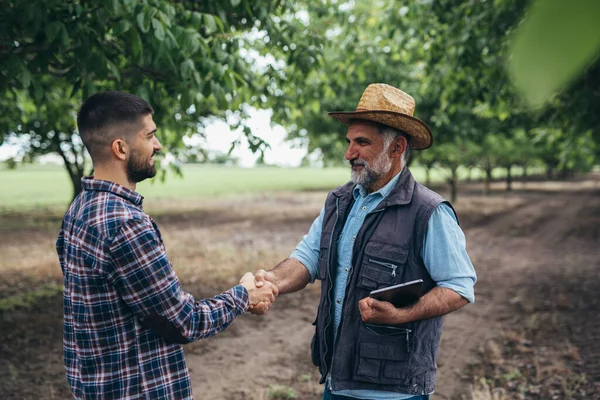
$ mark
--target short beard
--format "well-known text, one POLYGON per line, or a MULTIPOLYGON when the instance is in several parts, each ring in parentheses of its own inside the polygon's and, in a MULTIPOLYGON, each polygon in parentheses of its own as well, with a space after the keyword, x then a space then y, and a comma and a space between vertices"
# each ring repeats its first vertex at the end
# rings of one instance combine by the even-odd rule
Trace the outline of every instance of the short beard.
POLYGON ((368 189, 377 181, 390 171, 392 164, 390 157, 387 155, 387 151, 384 150, 370 165, 364 160, 360 159, 351 160, 350 163, 352 166, 357 165, 364 165, 363 169, 360 171, 351 170, 351 181, 356 184, 359 184, 368 189))
MULTIPOLYGON (((127 163, 126 168, 126 172, 129 182, 137 183, 149 178, 153 178, 157 172, 155 166, 149 164, 149 158, 144 160, 142 157, 139 157, 137 152, 133 151, 127 163)), ((156 154, 154 152, 150 158, 156 154)))

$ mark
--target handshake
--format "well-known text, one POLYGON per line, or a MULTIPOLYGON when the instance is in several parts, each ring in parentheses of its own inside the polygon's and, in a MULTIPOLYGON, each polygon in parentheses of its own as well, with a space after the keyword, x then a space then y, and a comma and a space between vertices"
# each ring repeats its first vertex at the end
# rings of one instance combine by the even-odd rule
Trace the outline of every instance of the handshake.
POLYGON ((259 315, 265 314, 280 292, 277 283, 276 285, 274 274, 261 269, 255 275, 248 271, 241 279, 239 283, 247 289, 249 296, 249 310, 252 314, 259 315))

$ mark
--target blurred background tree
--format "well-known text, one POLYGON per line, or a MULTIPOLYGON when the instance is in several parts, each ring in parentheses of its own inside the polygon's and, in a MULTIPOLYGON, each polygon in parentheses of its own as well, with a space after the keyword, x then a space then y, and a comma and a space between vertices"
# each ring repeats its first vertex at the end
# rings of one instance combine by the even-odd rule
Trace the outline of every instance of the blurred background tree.
MULTIPOLYGON (((234 0, 220 2, 104 0, 91 3, 78 1, 3 0, 0 24, 0 141, 10 135, 24 138, 29 156, 56 152, 63 159, 77 194, 80 177, 90 170, 75 128, 75 113, 82 101, 93 92, 109 89, 129 91, 147 99, 154 106, 161 139, 169 153, 191 154, 182 140, 187 135, 202 134, 208 117, 222 118, 234 127, 241 126, 252 150, 260 153, 269 145, 247 127, 248 106, 273 109, 272 121, 286 127, 289 138, 307 147, 312 160, 316 156, 325 166, 344 163, 345 127, 327 116, 326 111, 355 109, 362 92, 370 82, 385 82, 411 93, 417 101, 416 115, 431 125, 436 143, 430 151, 414 154, 414 160, 427 168, 444 167, 454 196, 461 168, 484 170, 487 193, 495 169, 504 169, 507 189, 511 188, 513 167, 545 166, 548 176, 564 177, 591 169, 598 159, 600 137, 600 64, 598 60, 600 3, 590 0, 573 2, 516 0, 414 0, 400 4, 381 0, 338 1, 234 0)), ((195 149, 195 161, 206 159, 201 149, 195 149)))
MULTIPOLYGON (((41 1, 10 0, 1 2, 3 10, 0 19, 0 140, 9 135, 24 137, 27 152, 37 154, 58 153, 64 161, 76 195, 80 190, 80 179, 90 168, 76 131, 75 117, 82 100, 97 91, 112 89, 134 93, 148 100, 156 111, 154 118, 160 128, 159 135, 167 152, 177 153, 183 146, 182 136, 202 133, 203 119, 208 116, 226 117, 228 110, 233 124, 243 123, 246 105, 261 106, 266 100, 260 94, 268 83, 268 72, 277 70, 277 66, 267 67, 260 65, 261 56, 283 53, 291 45, 304 56, 297 61, 305 71, 316 59, 317 44, 308 29, 294 17, 296 5, 291 1, 266 1, 238 0, 210 2, 151 0, 140 2, 133 0, 105 0, 94 2, 48 0, 41 1)), ((247 130, 249 141, 256 151, 262 151, 267 144, 247 130)), ((272 55, 266 60, 276 65, 277 60, 272 55)))

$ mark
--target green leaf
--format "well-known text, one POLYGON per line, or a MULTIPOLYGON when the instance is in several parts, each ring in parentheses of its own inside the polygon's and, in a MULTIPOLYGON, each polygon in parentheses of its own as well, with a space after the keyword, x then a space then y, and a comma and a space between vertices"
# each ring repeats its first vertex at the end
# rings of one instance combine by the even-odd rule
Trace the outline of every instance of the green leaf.
POLYGON ((31 83, 32 79, 32 76, 30 72, 27 68, 24 68, 20 78, 21 78, 21 82, 23 85, 24 89, 27 89, 31 83))
POLYGON ((119 35, 125 33, 131 29, 131 25, 132 26, 130 22, 126 20, 121 20, 114 29, 114 31, 113 31, 115 35, 119 35))
POLYGON ((65 26, 63 25, 61 30, 60 37, 60 42, 63 47, 68 48, 70 43, 70 42, 67 30, 65 26))
POLYGON ((53 21, 46 25, 45 30, 46 38, 48 42, 48 43, 52 43, 63 28, 64 26, 62 22, 58 21, 53 21))
POLYGON ((182 93, 181 102, 183 108, 187 108, 192 104, 194 103, 194 99, 195 95, 194 94, 191 90, 187 90, 182 93))
POLYGON ((191 15, 191 21, 193 25, 196 29, 200 29, 203 25, 203 14, 194 11, 191 15))
POLYGON ((225 71, 225 72, 223 75, 223 81, 226 87, 231 91, 235 90, 235 83, 230 74, 229 71, 225 71))
POLYGON ((524 94, 531 105, 540 106, 549 99, 553 92, 557 91, 582 72, 585 66, 594 60, 600 48, 600 30, 597 25, 600 20, 600 2, 596 0, 565 1, 561 0, 538 0, 532 7, 527 18, 515 37, 511 47, 512 52, 508 67, 514 83, 524 94))
POLYGON ((181 63, 180 69, 182 78, 187 81, 191 78, 195 70, 195 66, 193 60, 189 59, 187 59, 181 63))
POLYGON ((215 21, 215 17, 209 14, 204 14, 203 17, 204 23, 208 33, 211 33, 216 31, 217 30, 217 26, 215 21))
POLYGON ((82 79, 80 78, 78 78, 75 82, 71 90, 70 98, 72 98, 77 94, 81 87, 82 83, 82 79))
POLYGON ((165 32, 163 24, 157 19, 152 19, 152 25, 154 32, 155 37, 160 41, 163 41, 165 38, 165 32))
POLYGON ((232 7, 237 7, 241 2, 241 0, 230 0, 230 3, 232 7))
POLYGON ((130 34, 131 46, 133 54, 136 60, 140 60, 142 56, 143 52, 143 47, 140 36, 137 30, 133 29, 132 29, 130 34))
POLYGON ((121 5, 119 1, 120 0, 111 0, 110 5, 110 9, 113 14, 119 14, 121 10, 121 5))
POLYGON ((129 13, 133 12, 137 3, 137 1, 135 0, 123 0, 123 4, 126 11, 129 13))
POLYGON ((136 18, 138 25, 138 26, 143 33, 147 33, 149 31, 150 27, 149 23, 147 26, 146 22, 147 22, 144 11, 139 13, 137 14, 136 18))
POLYGON ((122 80, 121 79, 120 72, 118 68, 114 63, 107 59, 107 64, 110 71, 111 71, 118 81, 122 80))

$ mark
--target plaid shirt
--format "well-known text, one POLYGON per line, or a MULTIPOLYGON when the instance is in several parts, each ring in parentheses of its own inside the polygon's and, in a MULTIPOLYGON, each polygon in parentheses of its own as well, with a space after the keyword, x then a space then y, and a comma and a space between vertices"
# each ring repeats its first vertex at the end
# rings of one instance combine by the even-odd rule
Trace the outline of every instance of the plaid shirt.
POLYGON ((167 258, 160 232, 152 219, 142 209, 143 196, 120 185, 111 182, 83 178, 83 189, 66 212, 56 246, 64 278, 64 359, 67 377, 74 397, 84 399, 192 399, 192 387, 181 344, 171 344, 157 333, 162 329, 148 329, 143 318, 154 315, 185 341, 189 342, 213 335, 226 328, 236 317, 248 309, 248 294, 245 288, 239 285, 211 299, 197 301, 189 294, 184 292, 167 258))

